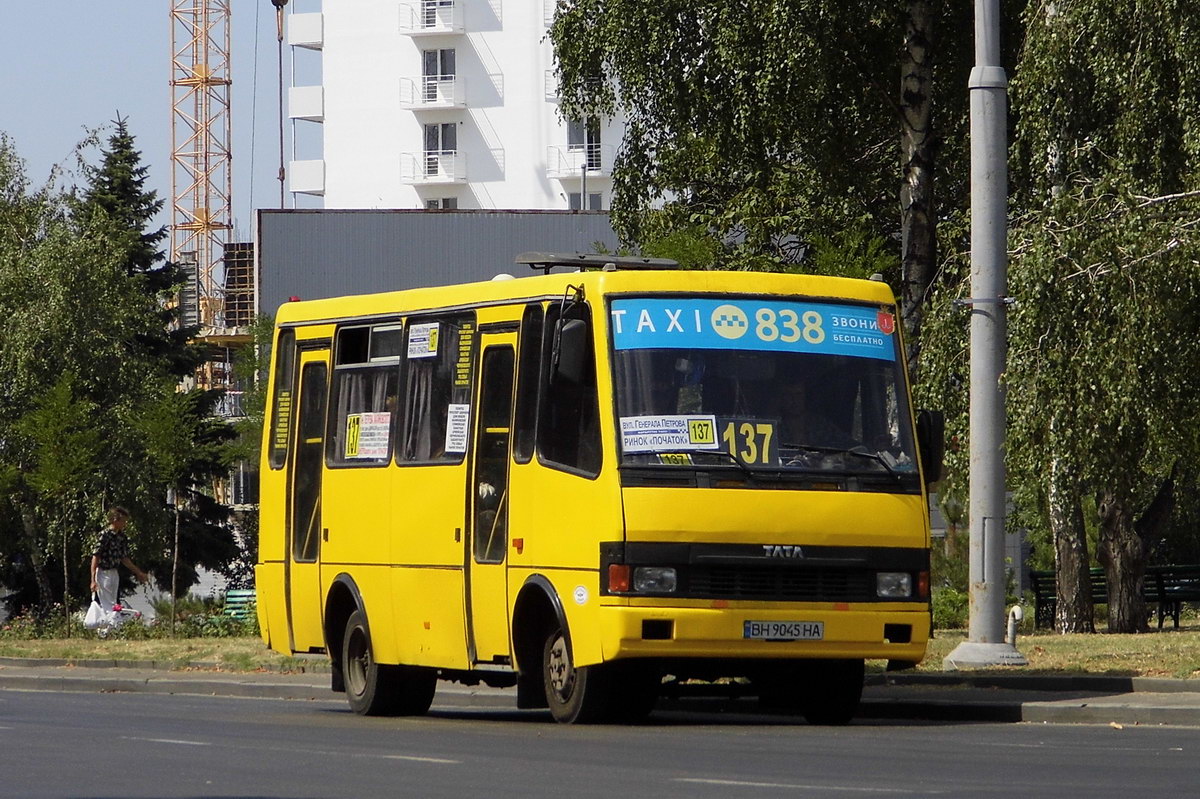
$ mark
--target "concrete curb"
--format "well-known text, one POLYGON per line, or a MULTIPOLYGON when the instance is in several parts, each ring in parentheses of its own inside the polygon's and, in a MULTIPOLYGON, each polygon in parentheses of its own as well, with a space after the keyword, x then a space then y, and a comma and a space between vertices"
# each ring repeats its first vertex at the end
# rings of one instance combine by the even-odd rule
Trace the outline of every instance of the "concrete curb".
POLYGON ((962 672, 947 674, 917 674, 889 673, 868 675, 866 685, 886 685, 943 687, 963 686, 1012 690, 1057 692, 1144 693, 1200 693, 1200 680, 1135 677, 1112 675, 975 675, 962 672))

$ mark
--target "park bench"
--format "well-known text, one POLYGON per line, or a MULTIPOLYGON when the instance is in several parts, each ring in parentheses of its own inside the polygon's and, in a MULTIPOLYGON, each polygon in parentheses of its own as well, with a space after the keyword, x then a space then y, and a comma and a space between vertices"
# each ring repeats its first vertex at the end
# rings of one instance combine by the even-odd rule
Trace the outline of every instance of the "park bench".
POLYGON ((1200 565, 1167 565, 1148 567, 1144 584, 1146 599, 1157 603, 1158 627, 1162 629, 1165 615, 1171 615, 1175 629, 1179 627, 1182 604, 1186 602, 1200 602, 1200 565))
POLYGON ((223 612, 227 615, 239 619, 246 619, 255 614, 256 594, 254 589, 232 589, 225 593, 223 612))
MULTIPOLYGON (((1166 616, 1171 616, 1175 629, 1179 627, 1182 605, 1186 602, 1200 602, 1200 565, 1164 565, 1147 567, 1143 583, 1143 600, 1155 605, 1158 621, 1158 629, 1162 630, 1166 616)), ((1036 628, 1054 628, 1057 598, 1056 576, 1054 571, 1030 571, 1030 581, 1034 596, 1034 616, 1036 628)), ((1093 568, 1088 571, 1093 604, 1105 604, 1108 600, 1106 574, 1102 568, 1093 568)))
MULTIPOLYGON (((1029 577, 1034 596, 1034 611, 1035 628, 1054 628, 1057 603, 1057 591, 1056 572, 1051 571, 1031 571, 1029 577)), ((1093 568, 1088 571, 1093 604, 1107 603, 1107 587, 1104 569, 1093 568)))

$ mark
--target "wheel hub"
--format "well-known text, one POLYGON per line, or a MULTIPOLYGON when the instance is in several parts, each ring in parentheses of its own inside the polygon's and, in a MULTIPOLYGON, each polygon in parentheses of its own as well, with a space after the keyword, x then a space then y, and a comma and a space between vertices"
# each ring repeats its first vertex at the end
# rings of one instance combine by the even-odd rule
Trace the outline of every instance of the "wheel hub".
POLYGON ((561 698, 566 699, 571 695, 574 681, 574 672, 568 652, 565 639, 560 635, 555 640, 550 649, 547 667, 552 688, 561 698))
POLYGON ((369 666, 369 653, 357 631, 355 631, 348 648, 348 657, 345 666, 345 674, 346 680, 352 692, 356 695, 362 694, 366 684, 366 677, 369 666))

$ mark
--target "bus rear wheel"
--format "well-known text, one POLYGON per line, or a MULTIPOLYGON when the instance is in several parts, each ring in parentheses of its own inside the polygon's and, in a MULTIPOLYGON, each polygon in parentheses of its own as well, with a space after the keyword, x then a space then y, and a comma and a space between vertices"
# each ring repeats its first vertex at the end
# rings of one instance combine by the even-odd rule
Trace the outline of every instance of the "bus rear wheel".
POLYGON ((571 650, 564 631, 558 627, 553 627, 545 639, 542 663, 545 692, 549 708, 554 719, 561 723, 586 723, 604 720, 609 709, 610 685, 601 666, 575 667, 571 650))
POLYGON ((361 715, 421 715, 429 710, 436 688, 436 671, 408 666, 380 664, 375 660, 365 613, 360 608, 349 617, 343 641, 342 661, 346 694, 352 710, 361 715))

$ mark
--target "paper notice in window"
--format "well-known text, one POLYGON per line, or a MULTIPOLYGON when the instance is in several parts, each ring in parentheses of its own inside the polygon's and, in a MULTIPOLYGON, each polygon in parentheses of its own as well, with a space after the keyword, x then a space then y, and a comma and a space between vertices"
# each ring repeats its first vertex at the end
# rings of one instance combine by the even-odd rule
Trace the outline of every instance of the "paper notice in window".
POLYGON ((620 421, 623 453, 711 450, 719 448, 716 433, 716 417, 708 415, 679 415, 675 416, 643 416, 621 417, 620 421))
POLYGON ((357 453, 353 456, 359 458, 383 459, 387 458, 389 453, 389 438, 392 414, 387 412, 360 413, 358 432, 357 453))
POLYGON ((430 323, 414 324, 409 327, 408 348, 407 352, 409 359, 433 357, 437 355, 440 323, 434 322, 430 323))
POLYGON ((444 450, 448 453, 465 453, 467 448, 469 429, 469 414, 470 406, 466 404, 449 404, 448 409, 446 436, 444 450))

